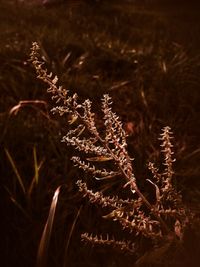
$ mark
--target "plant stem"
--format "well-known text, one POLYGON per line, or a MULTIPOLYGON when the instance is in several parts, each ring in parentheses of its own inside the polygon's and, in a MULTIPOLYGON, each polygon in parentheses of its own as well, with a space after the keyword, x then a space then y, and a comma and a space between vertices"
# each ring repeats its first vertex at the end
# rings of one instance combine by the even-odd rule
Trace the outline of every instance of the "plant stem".
MULTIPOLYGON (((92 131, 89 129, 88 129, 97 139, 109 152, 114 161, 118 163, 118 166, 122 174, 123 175, 130 186, 132 191, 136 191, 135 192, 142 200, 145 205, 152 213, 155 217, 160 223, 165 233, 169 233, 170 231, 170 230, 167 225, 152 205, 147 199, 141 191, 139 190, 135 181, 134 179, 125 173, 125 172, 119 163, 119 161, 117 157, 114 154, 108 145, 97 133, 92 131)), ((77 116, 82 120, 83 120, 81 114, 76 111, 77 116)), ((84 121, 84 123, 87 127, 87 125, 84 121)))

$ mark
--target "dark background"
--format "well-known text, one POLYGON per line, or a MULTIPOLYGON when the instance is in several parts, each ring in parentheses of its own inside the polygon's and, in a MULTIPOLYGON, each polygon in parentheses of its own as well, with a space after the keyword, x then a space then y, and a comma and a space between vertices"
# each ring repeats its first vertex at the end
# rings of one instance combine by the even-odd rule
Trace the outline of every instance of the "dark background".
MULTIPOLYGON (((198 214, 200 193, 199 180, 200 169, 199 165, 200 153, 199 133, 200 129, 200 74, 200 19, 197 1, 113 1, 64 1, 60 3, 42 5, 37 1, 0 1, 0 9, 0 149, 1 191, 0 210, 1 214, 0 253, 0 266, 35 266, 39 244, 48 215, 53 195, 57 187, 62 185, 47 255, 47 266, 89 267, 106 266, 134 266, 135 256, 125 255, 112 249, 85 245, 79 240, 82 232, 109 233, 119 239, 128 237, 134 239, 129 233, 123 232, 117 224, 100 217, 106 213, 99 208, 88 203, 80 196, 75 182, 84 175, 73 168, 70 158, 76 152, 59 141, 69 128, 66 118, 61 118, 52 115, 50 111, 54 104, 47 93, 44 85, 36 79, 36 75, 28 59, 32 42, 37 41, 41 48, 41 53, 48 69, 58 75, 60 83, 74 92, 78 93, 81 99, 89 98, 93 101, 94 109, 98 116, 98 124, 101 128, 101 114, 98 110, 100 99, 103 93, 109 93, 113 99, 113 107, 122 120, 129 135, 128 140, 130 155, 135 158, 134 171, 139 184, 149 199, 153 196, 152 188, 147 186, 145 180, 149 174, 146 167, 148 160, 157 161, 158 167, 161 162, 158 137, 163 127, 169 125, 174 133, 173 141, 176 159, 174 180, 177 189, 181 191, 186 205, 198 214), (19 106, 19 101, 26 101, 19 106)), ((102 190, 112 195, 121 193, 121 183, 114 180, 101 184, 92 183, 95 190, 102 190)), ((193 240, 194 247, 190 246, 191 260, 192 266, 192 251, 197 246, 193 240)), ((146 243, 145 251, 149 248, 146 243)))

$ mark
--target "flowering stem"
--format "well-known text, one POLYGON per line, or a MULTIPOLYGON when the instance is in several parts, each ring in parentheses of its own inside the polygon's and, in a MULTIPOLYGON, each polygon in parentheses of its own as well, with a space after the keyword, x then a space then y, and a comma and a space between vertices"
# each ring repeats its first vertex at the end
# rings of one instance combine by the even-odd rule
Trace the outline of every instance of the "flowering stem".
MULTIPOLYGON (((131 190, 136 192, 135 193, 142 199, 143 202, 146 206, 152 213, 160 223, 162 227, 164 232, 169 233, 170 231, 170 230, 167 225, 164 221, 160 216, 159 214, 151 204, 140 190, 139 190, 135 181, 132 177, 128 176, 123 169, 119 163, 118 165, 118 166, 122 174, 123 175, 130 186, 131 190)), ((112 151, 106 142, 101 138, 99 134, 90 130, 91 132, 97 139, 109 152, 111 156, 115 162, 120 163, 119 162, 117 158, 112 151)), ((77 114, 80 119, 82 118, 80 114, 78 112, 77 114)))
MULTIPOLYGON (((52 80, 52 73, 48 74, 46 69, 42 68, 44 63, 38 59, 38 53, 39 47, 37 43, 33 43, 30 60, 34 66, 37 73, 37 77, 49 85, 48 92, 52 93, 54 99, 57 99, 57 104, 61 99, 63 102, 65 108, 66 106, 66 112, 70 113, 74 115, 81 120, 88 130, 102 145, 109 153, 111 157, 115 162, 118 166, 127 183, 130 187, 132 192, 134 192, 141 198, 143 202, 150 211, 160 223, 164 232, 169 233, 170 231, 163 219, 161 217, 158 210, 157 211, 138 188, 134 177, 132 171, 130 159, 126 152, 122 163, 120 160, 115 154, 109 146, 107 140, 102 139, 98 132, 97 132, 96 128, 90 126, 93 121, 91 115, 89 120, 87 121, 81 114, 78 110, 80 108, 88 108, 88 114, 90 111, 90 102, 85 103, 85 106, 81 105, 77 105, 76 99, 70 98, 70 101, 68 101, 67 94, 68 91, 56 85, 58 79, 56 75, 52 80), (129 168, 125 170, 123 167, 124 162, 128 163, 129 168)), ((166 157, 167 174, 170 178, 172 173, 171 166, 172 161, 170 157, 166 157)), ((171 154, 169 139, 165 140, 165 136, 168 134, 163 134, 163 139, 165 143, 169 144, 166 151, 163 152, 169 153, 167 155, 171 154)))

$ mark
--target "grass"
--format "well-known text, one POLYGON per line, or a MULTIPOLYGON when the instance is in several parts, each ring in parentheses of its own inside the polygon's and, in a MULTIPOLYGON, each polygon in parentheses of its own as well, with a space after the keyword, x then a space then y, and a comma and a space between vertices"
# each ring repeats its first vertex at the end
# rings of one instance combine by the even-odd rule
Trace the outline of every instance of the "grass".
MULTIPOLYGON (((54 193, 58 186, 63 185, 59 198, 49 247, 48 266, 63 266, 65 249, 67 243, 67 266, 121 266, 125 262, 132 267, 134 259, 110 251, 106 252, 99 248, 84 247, 80 241, 80 233, 84 230, 90 232, 98 228, 100 232, 118 233, 117 225, 113 230, 101 217, 101 211, 87 204, 77 193, 75 182, 79 175, 70 162, 72 150, 60 143, 61 136, 67 131, 66 120, 50 115, 51 103, 42 84, 35 79, 35 74, 27 60, 32 42, 37 41, 42 48, 44 58, 48 67, 59 76, 60 82, 73 91, 77 91, 82 98, 91 98, 97 106, 103 93, 108 93, 114 98, 114 108, 122 119, 130 134, 129 141, 130 154, 135 156, 135 174, 141 178, 140 182, 143 187, 147 170, 144 166, 147 159, 158 160, 157 137, 161 128, 166 125, 171 125, 176 139, 175 147, 177 156, 176 171, 177 186, 183 193, 186 202, 195 209, 199 209, 199 135, 200 124, 199 115, 199 70, 200 66, 199 55, 199 37, 200 21, 192 5, 188 8, 165 7, 157 5, 136 6, 118 1, 99 3, 95 5, 81 4, 76 6, 67 4, 50 8, 21 5, 14 6, 12 1, 1 1, 0 28, 1 35, 0 48, 0 84, 1 96, 0 100, 1 184, 1 195, 3 200, 1 204, 2 223, 1 230, 2 247, 1 260, 3 266, 15 266, 16 261, 21 266, 35 266, 37 251, 54 193), (25 195, 22 190, 22 186, 29 188, 25 195), (34 104, 37 99, 45 104, 34 104), (18 113, 11 112, 16 106, 18 113)), ((120 191, 120 185, 110 183, 102 186, 101 190, 120 191)), ((146 193, 151 198, 151 185, 146 193)))

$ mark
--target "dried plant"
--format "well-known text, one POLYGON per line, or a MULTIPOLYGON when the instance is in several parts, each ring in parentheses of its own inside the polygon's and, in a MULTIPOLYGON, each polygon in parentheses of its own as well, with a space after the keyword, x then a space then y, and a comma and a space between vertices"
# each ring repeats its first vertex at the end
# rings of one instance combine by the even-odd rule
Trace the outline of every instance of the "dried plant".
MULTIPOLYGON (((71 119, 70 123, 72 128, 62 139, 63 142, 81 152, 80 154, 86 156, 83 159, 78 156, 74 156, 72 160, 74 164, 84 171, 93 175, 98 180, 110 179, 116 176, 124 180, 124 190, 130 190, 133 198, 124 200, 116 196, 104 196, 102 192, 94 192, 88 188, 86 183, 81 180, 77 180, 77 185, 80 192, 89 202, 98 204, 102 207, 106 207, 111 211, 103 217, 116 221, 125 229, 138 236, 143 236, 158 244, 164 240, 181 240, 183 234, 184 228, 188 222, 189 218, 182 201, 181 194, 177 192, 173 185, 173 163, 175 159, 173 156, 172 133, 170 127, 164 127, 160 137, 161 145, 161 149, 164 159, 163 167, 164 171, 160 171, 151 161, 147 166, 152 174, 152 178, 146 180, 155 187, 156 197, 156 203, 152 204, 140 190, 133 169, 133 159, 128 155, 127 148, 126 133, 119 118, 112 110, 112 100, 110 96, 105 94, 102 99, 102 108, 104 125, 105 131, 98 129, 95 122, 95 115, 92 111, 92 102, 88 99, 82 102, 80 102, 76 93, 72 94, 61 86, 57 86, 58 78, 46 70, 43 62, 39 58, 39 47, 37 43, 33 43, 31 51, 30 59, 37 73, 37 77, 49 86, 47 91, 51 94, 57 105, 52 111, 61 115, 67 114, 71 119), (99 168, 99 162, 105 162, 110 161, 110 169, 99 168)), ((93 236, 87 233, 83 233, 82 239, 93 244, 108 245, 119 248, 130 253, 135 253, 135 246, 129 241, 116 241, 114 238, 93 236)))

